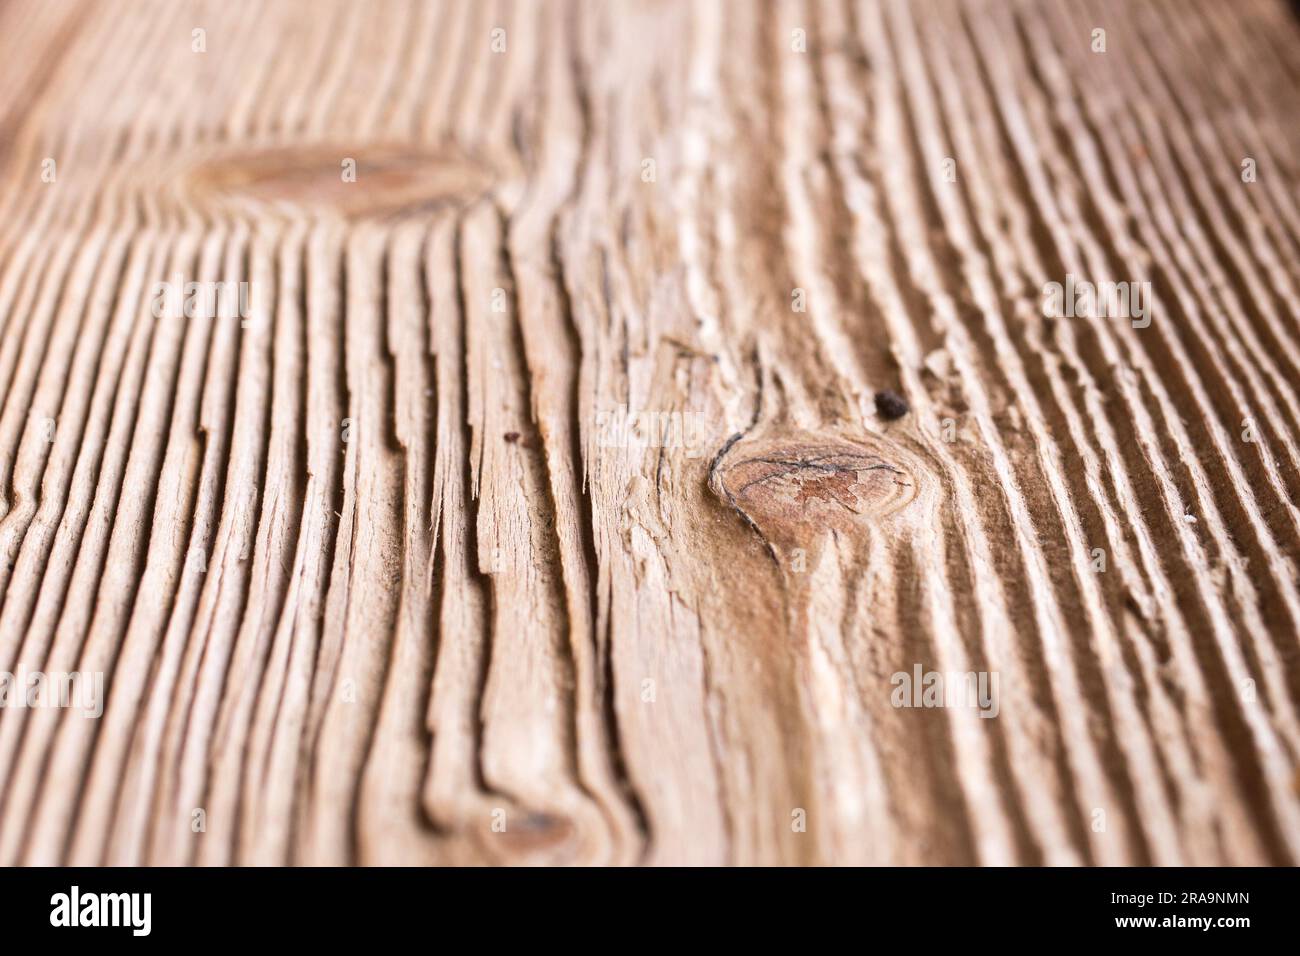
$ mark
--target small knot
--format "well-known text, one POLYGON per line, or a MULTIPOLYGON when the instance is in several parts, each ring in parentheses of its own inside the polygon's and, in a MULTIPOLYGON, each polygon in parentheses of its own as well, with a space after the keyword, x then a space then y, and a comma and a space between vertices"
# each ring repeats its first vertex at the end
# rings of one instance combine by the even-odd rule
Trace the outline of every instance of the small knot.
POLYGON ((712 481, 715 492, 770 544, 779 549, 796 546, 829 528, 851 535, 863 526, 874 525, 905 508, 917 496, 916 475, 920 466, 911 455, 871 435, 854 441, 793 430, 742 440, 727 450, 716 465, 712 481))

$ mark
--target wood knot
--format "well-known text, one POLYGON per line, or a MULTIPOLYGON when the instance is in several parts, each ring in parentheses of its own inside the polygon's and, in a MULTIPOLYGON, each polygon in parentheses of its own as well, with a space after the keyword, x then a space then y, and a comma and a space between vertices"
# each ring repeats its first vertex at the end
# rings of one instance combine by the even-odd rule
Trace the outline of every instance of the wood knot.
POLYGON ((393 215, 444 202, 467 203, 486 192, 494 179, 491 171, 454 148, 414 149, 407 147, 346 147, 312 146, 275 149, 209 158, 189 171, 188 183, 196 198, 208 204, 239 207, 251 204, 273 208, 278 205, 315 210, 327 209, 348 218, 393 215))
POLYGON ((906 507, 916 497, 918 465, 911 456, 872 437, 852 441, 800 433, 748 439, 725 451, 715 463, 713 479, 714 491, 745 518, 771 545, 784 546, 789 538, 807 539, 809 533, 829 528, 849 532, 864 525, 877 523, 906 507))
POLYGON ((574 854, 580 852, 578 827, 572 819, 543 812, 530 812, 522 815, 512 814, 505 829, 493 829, 482 834, 491 853, 502 864, 530 864, 553 865, 573 861, 574 854))

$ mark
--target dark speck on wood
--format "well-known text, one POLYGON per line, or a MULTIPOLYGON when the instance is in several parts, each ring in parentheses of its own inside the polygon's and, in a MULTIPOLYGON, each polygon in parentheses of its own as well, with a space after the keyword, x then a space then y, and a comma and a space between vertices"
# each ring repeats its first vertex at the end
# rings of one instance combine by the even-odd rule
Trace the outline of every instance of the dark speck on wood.
POLYGON ((910 407, 904 398, 895 392, 888 390, 876 392, 874 398, 877 414, 887 420, 896 420, 909 413, 910 407))

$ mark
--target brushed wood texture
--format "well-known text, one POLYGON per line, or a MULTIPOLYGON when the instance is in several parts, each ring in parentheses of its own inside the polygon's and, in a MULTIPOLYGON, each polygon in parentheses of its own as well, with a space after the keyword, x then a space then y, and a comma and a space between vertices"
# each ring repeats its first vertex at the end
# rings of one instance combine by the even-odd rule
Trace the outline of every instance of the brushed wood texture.
POLYGON ((1277 0, 828 0, 824 2, 10 1, 0 6, 0 671, 12 677, 0 716, 0 863, 1298 864, 1300 859, 1300 25, 1277 0), (19 706, 19 680, 32 672, 102 678, 103 708, 19 706), (1050 315, 1052 282, 1071 313, 1084 283, 1123 291, 1129 310, 1050 315), (936 674, 976 699, 926 696, 936 674))

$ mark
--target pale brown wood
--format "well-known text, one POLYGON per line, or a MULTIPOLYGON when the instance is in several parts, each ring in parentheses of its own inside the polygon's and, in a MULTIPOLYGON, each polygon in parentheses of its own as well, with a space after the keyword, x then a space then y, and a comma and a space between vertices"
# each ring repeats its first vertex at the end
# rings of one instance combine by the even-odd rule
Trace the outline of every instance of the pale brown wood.
POLYGON ((0 706, 0 864, 838 864, 1294 864, 1300 861, 1300 124, 1300 28, 1290 7, 1274 0, 827 0, 823 2, 213 2, 6 0, 0 17, 0 673, 102 677, 103 711, 0 706), (1126 315, 1051 315, 1051 284, 1112 282, 1137 296, 1126 315), (187 316, 158 308, 157 282, 245 287, 246 308, 187 316), (971 706, 920 706, 926 674, 971 675, 989 696, 971 706))

